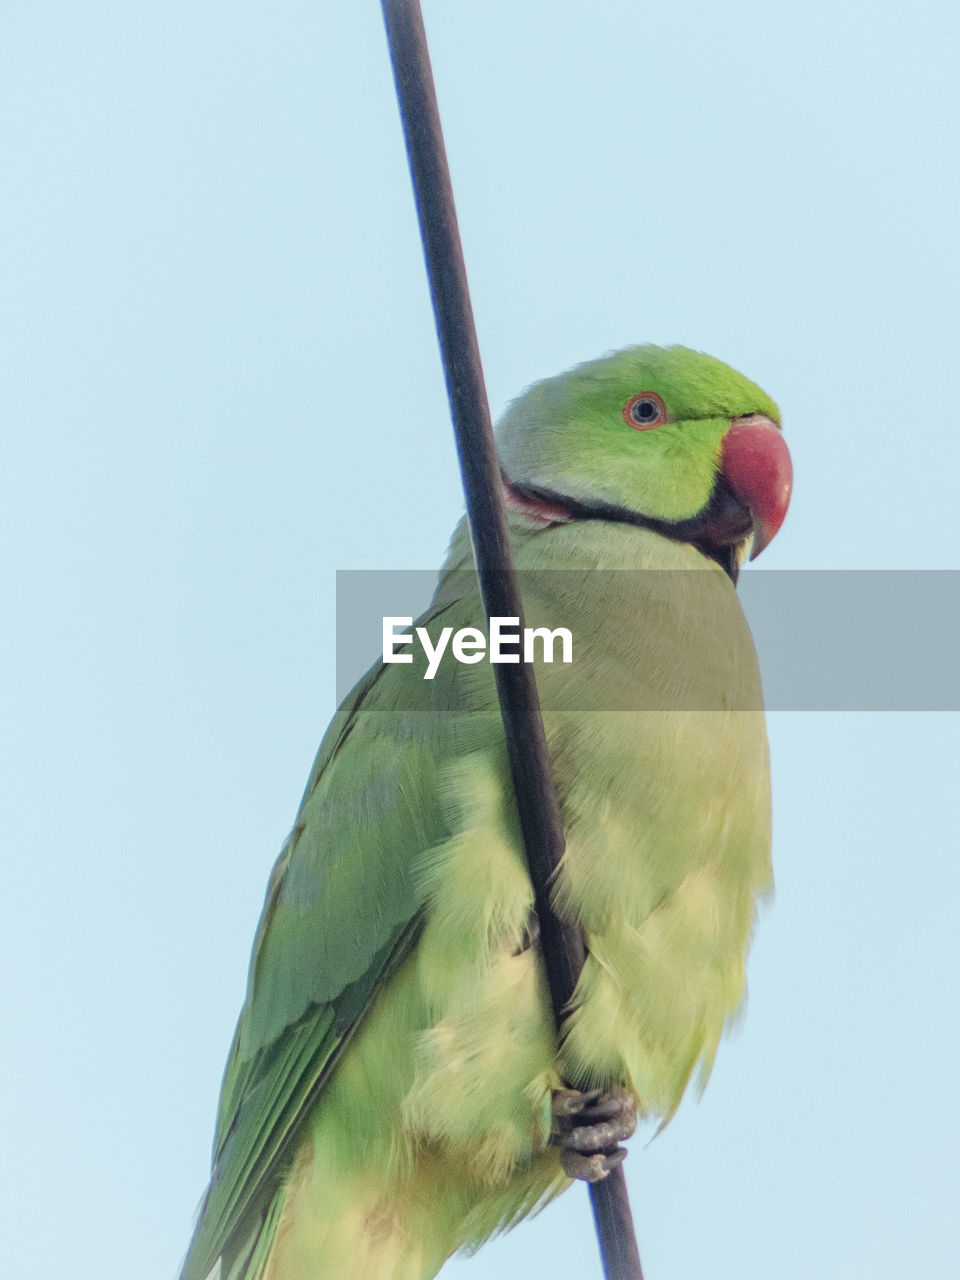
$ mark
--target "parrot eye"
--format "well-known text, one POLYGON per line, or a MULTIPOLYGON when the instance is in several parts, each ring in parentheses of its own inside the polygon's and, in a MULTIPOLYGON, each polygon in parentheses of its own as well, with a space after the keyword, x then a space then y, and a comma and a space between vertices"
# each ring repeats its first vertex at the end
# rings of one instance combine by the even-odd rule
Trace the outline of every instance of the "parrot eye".
POLYGON ((666 422, 668 417, 665 402, 659 394, 647 390, 633 396, 623 405, 622 415, 627 424, 637 430, 647 430, 657 427, 666 422))

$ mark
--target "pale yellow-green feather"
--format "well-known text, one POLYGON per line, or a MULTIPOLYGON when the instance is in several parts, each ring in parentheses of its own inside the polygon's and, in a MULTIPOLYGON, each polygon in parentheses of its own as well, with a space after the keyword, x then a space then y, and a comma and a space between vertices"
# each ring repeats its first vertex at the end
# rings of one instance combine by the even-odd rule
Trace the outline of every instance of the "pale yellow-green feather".
MULTIPOLYGON (((575 913, 585 928, 590 951, 559 1058, 535 948, 523 946, 533 898, 522 860, 488 670, 470 669, 474 727, 460 739, 474 748, 444 763, 434 780, 450 836, 420 853, 413 868, 427 911, 418 946, 377 998, 312 1116, 286 1192, 286 1203, 265 1280, 303 1280, 304 1275, 420 1280, 456 1248, 473 1246, 566 1186, 555 1150, 547 1145, 550 1089, 564 1076, 583 1085, 628 1084, 643 1112, 664 1118, 673 1113, 696 1067, 709 1071, 720 1035, 741 1001, 755 898, 770 888, 767 762, 762 712, 759 689, 753 650, 731 582, 690 547, 670 545, 662 578, 634 570, 664 561, 663 540, 645 529, 598 524, 543 534, 518 521, 514 533, 530 624, 567 625, 581 642, 579 663, 537 668, 564 810, 568 844, 556 890, 558 905, 575 913), (657 667, 670 645, 682 643, 695 660, 665 682, 657 667), (636 706, 644 680, 651 709, 582 710, 602 690, 606 705, 636 706), (698 710, 695 703, 712 690, 727 709, 698 710), (597 618, 604 626, 603 644, 589 643, 597 618)), ((458 600, 455 573, 438 594, 452 604, 443 623, 464 625, 478 616, 476 596, 458 600)), ((462 537, 454 542, 451 565, 467 556, 462 537)), ((457 705, 450 688, 437 694, 457 705)))

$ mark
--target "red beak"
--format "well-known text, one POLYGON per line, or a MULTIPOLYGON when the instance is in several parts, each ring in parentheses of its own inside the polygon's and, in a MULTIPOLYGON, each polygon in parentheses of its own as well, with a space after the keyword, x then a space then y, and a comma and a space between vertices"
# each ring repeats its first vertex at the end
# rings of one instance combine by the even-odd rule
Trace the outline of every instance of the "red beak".
POLYGON ((786 515, 792 489, 792 463, 790 453, 780 430, 772 420, 763 414, 754 414, 734 420, 721 443, 721 470, 734 493, 749 509, 753 520, 754 534, 750 560, 754 559, 768 545, 779 529, 786 515))

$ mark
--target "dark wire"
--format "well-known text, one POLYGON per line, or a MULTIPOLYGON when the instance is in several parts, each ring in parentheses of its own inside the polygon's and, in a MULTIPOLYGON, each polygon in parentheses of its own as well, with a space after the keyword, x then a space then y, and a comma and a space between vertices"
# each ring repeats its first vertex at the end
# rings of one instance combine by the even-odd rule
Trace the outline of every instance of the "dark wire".
MULTIPOLYGON (((486 616, 517 618, 524 625, 522 606, 508 537, 501 482, 438 109, 419 0, 381 0, 385 20, 466 499, 470 527, 486 616)), ((494 664, 511 771, 540 928, 540 944, 558 1033, 587 955, 582 934, 576 923, 558 917, 551 904, 549 888, 565 848, 560 812, 531 663, 494 664)), ((622 1167, 589 1186, 606 1280, 643 1280, 622 1167)))

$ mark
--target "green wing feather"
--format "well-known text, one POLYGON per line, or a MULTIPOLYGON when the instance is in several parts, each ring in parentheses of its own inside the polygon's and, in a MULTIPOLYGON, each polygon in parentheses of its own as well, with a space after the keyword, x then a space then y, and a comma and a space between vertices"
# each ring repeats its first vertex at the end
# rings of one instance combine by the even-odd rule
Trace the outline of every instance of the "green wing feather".
MULTIPOLYGON (((361 680, 339 709, 320 746, 293 830, 274 866, 254 945, 245 1004, 235 1034, 222 1085, 211 1177, 181 1280, 203 1280, 222 1253, 222 1275, 243 1274, 261 1236, 266 1216, 278 1212, 271 1200, 292 1157, 295 1134, 377 991, 413 946, 419 927, 419 899, 410 873, 413 857, 443 834, 442 814, 422 803, 431 754, 420 734, 397 734, 399 707, 425 730, 431 689, 417 668, 377 665, 361 680)), ((436 620, 449 605, 432 608, 421 622, 436 620)))

